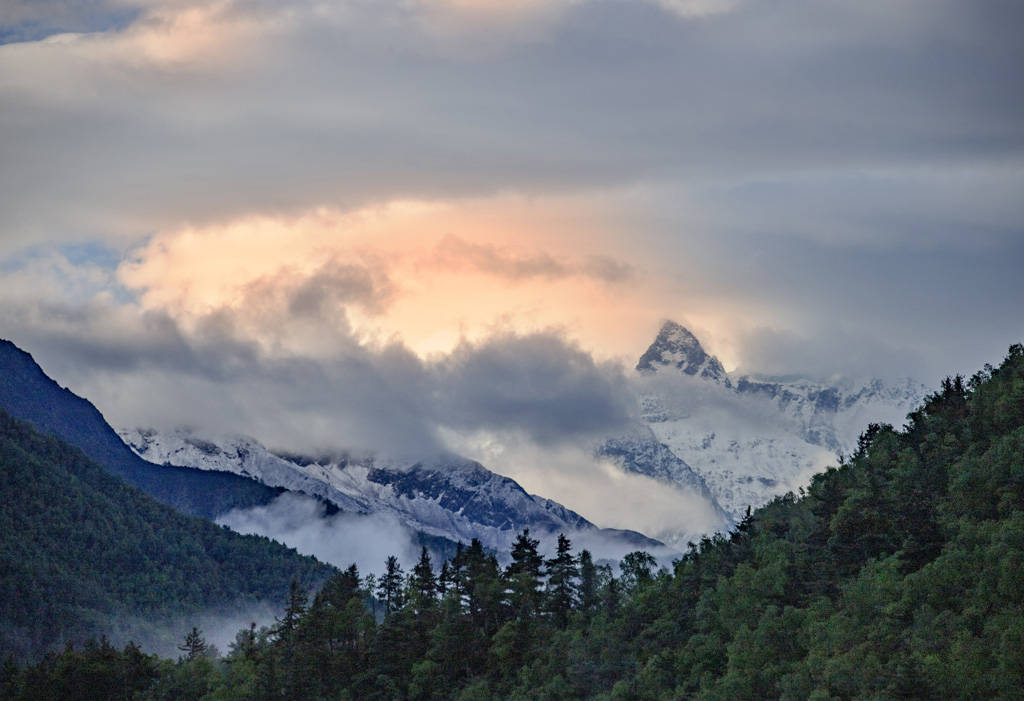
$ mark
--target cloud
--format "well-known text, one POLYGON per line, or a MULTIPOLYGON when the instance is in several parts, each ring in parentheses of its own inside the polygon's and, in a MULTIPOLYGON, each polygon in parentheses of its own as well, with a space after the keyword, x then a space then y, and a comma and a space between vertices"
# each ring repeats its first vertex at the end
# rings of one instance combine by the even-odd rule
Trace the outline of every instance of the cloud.
POLYGON ((295 548, 302 554, 310 555, 343 569, 355 563, 362 574, 381 572, 387 555, 396 555, 406 567, 413 565, 420 552, 411 532, 394 517, 382 513, 366 515, 342 513, 326 516, 322 504, 313 499, 297 494, 285 493, 266 506, 234 510, 218 518, 217 522, 243 534, 263 535, 295 548))
MULTIPOLYGON (((758 174, 773 176, 821 168, 910 167, 1019 160, 1023 103, 1013 81, 1021 58, 1019 43, 1004 29, 1016 19, 1008 5, 997 11, 968 10, 958 3, 905 3, 888 11, 876 3, 838 3, 810 10, 802 3, 745 4, 708 22, 665 22, 664 13, 649 3, 567 3, 545 40, 514 43, 483 57, 458 55, 458 41, 440 48, 417 29, 429 4, 345 3, 330 11, 315 3, 158 6, 125 30, 1 47, 0 90, 5 100, 3 161, 32 166, 5 170, 0 223, 8 237, 121 235, 124 240, 171 225, 227 220, 252 213, 302 212, 327 203, 342 209, 403 198, 438 199, 515 191, 536 195, 656 181, 690 182, 758 174)), ((709 3, 681 3, 696 12, 709 3)))
POLYGON ((739 344, 743 351, 743 366, 736 371, 772 375, 785 375, 791 373, 793 367, 801 367, 803 375, 823 379, 840 374, 853 378, 885 376, 891 380, 918 375, 925 361, 921 355, 908 348, 896 346, 870 337, 865 338, 851 333, 833 333, 824 338, 810 339, 790 330, 762 327, 757 327, 742 336, 739 344))
MULTIPOLYGON (((346 212, 321 207, 295 216, 251 216, 201 227, 189 226, 158 231, 128 251, 117 267, 116 281, 139 300, 143 308, 167 311, 187 326, 223 307, 233 311, 233 323, 245 326, 248 333, 293 349, 329 351, 350 335, 380 343, 397 336, 418 353, 448 352, 463 339, 478 340, 491 334, 496 323, 526 334, 559 325, 589 343, 605 330, 643 326, 646 313, 656 320, 657 310, 645 312, 651 288, 638 284, 643 270, 621 257, 613 244, 587 240, 601 214, 570 199, 538 202, 511 195, 468 202, 398 201, 346 212)), ((603 349, 606 358, 621 349, 603 349)))
POLYGON ((350 304, 356 304, 371 312, 376 312, 386 307, 390 293, 387 280, 374 279, 374 273, 364 266, 353 265, 334 261, 325 265, 309 277, 301 281, 294 289, 288 290, 288 309, 292 314, 302 317, 321 317, 333 308, 350 304))
POLYGON ((122 29, 138 17, 142 4, 113 0, 9 0, 0 7, 0 43, 38 40, 54 34, 70 32, 87 32, 122 29))
POLYGON ((739 3, 739 0, 655 0, 661 7, 684 18, 704 17, 729 12, 735 9, 739 3))
MULTIPOLYGON (((337 319, 340 311, 317 304, 305 314, 296 314, 294 289, 307 294, 308 281, 279 296, 270 292, 235 308, 221 307, 183 323, 169 313, 97 299, 85 304, 28 300, 5 306, 0 316, 0 330, 38 356, 43 365, 80 393, 94 400, 115 424, 171 426, 198 423, 216 430, 252 434, 270 444, 295 450, 350 448, 395 453, 443 450, 437 431, 443 427, 517 432, 543 444, 572 441, 624 425, 631 417, 632 399, 619 366, 597 361, 558 332, 500 333, 479 342, 464 341, 451 353, 423 359, 399 342, 365 343, 337 319), (314 345, 296 342, 304 334, 314 345)), ((349 291, 349 271, 345 270, 343 289, 349 291)))
MULTIPOLYGON (((449 442, 456 450, 475 456, 491 469, 515 479, 528 492, 550 498, 583 515, 600 527, 632 529, 661 540, 677 553, 685 550, 688 541, 723 528, 725 524, 710 502, 695 492, 678 488, 642 475, 625 472, 608 460, 596 458, 592 444, 562 444, 555 446, 543 446, 521 438, 488 431, 478 431, 473 433, 446 433, 449 442)), ((620 544, 604 543, 595 535, 589 540, 576 543, 576 547, 587 547, 605 557, 616 559, 624 553, 615 550, 620 544)), ((576 533, 577 540, 585 535, 576 533)))
POLYGON ((713 0, 597 1, 178 2, 7 4, 0 13, 0 47, 0 331, 39 355, 47 367, 115 418, 166 423, 188 416, 286 445, 444 446, 446 430, 533 441, 553 450, 628 417, 609 358, 637 357, 663 317, 695 319, 709 348, 751 371, 938 375, 972 371, 1024 335, 1020 319, 1024 156, 1024 92, 1019 90, 1021 8, 1013 3, 963 3, 950 0, 730 3, 713 0))
MULTIPOLYGON (((148 3, 125 23, 100 21, 116 6, 96 5, 67 27, 82 33, 0 46, 0 257, 45 242, 98 242, 144 261, 121 269, 121 283, 153 309, 187 303, 200 316, 245 294, 240 286, 292 266, 295 286, 329 261, 364 268, 374 289, 336 321, 365 336, 398 334, 418 352, 450 350, 463 334, 477 339, 498 318, 526 331, 561 324, 599 353, 633 354, 659 316, 718 316, 723 343, 736 345, 753 325, 790 329, 809 340, 845 333, 935 358, 932 369, 982 360, 1022 332, 998 321, 1024 290, 1003 263, 1019 253, 1024 107, 1017 80, 1024 50, 1015 32, 1021 10, 1011 3, 906 2, 738 3, 695 2, 396 2, 372 3, 148 3), (976 334, 999 339, 974 348, 933 321, 953 307, 976 334), (435 283, 411 274, 415 257, 425 268, 439 240, 451 273, 435 283), (442 37, 430 28, 439 14, 457 18, 459 33, 442 37), (529 296, 508 294, 514 281, 522 289, 544 284, 529 296), (584 285, 590 281, 618 289, 594 293, 584 285), (993 314, 962 314, 992 305, 993 314), (667 17, 667 5, 690 18, 667 17)), ((13 23, 75 11, 73 4, 14 4, 8 16, 13 23)), ((301 302, 341 304, 335 293, 315 286, 301 302)))
POLYGON ((536 278, 562 278, 576 276, 587 276, 606 283, 617 283, 629 279, 632 274, 632 266, 606 256, 592 255, 579 262, 558 259, 546 252, 523 253, 500 248, 492 244, 471 242, 449 233, 435 246, 430 264, 456 270, 473 270, 517 281, 524 281, 536 278))
POLYGON ((516 430, 543 444, 556 443, 589 435, 601 435, 624 428, 634 417, 636 403, 620 367, 613 364, 599 365, 589 354, 554 333, 519 336, 512 334, 496 335, 479 344, 464 343, 433 365, 436 379, 435 398, 445 425, 467 431, 485 429, 516 430))

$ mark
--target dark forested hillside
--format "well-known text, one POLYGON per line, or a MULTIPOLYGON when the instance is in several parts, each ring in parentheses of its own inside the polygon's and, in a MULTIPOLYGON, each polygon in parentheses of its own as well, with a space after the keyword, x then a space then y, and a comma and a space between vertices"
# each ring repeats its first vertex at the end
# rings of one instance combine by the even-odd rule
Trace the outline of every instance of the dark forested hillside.
POLYGON ((0 410, 0 653, 28 659, 50 648, 101 634, 123 637, 155 632, 165 621, 213 607, 236 607, 262 601, 282 602, 293 578, 309 586, 323 581, 333 569, 263 537, 242 536, 204 520, 179 514, 118 479, 85 456, 81 451, 53 437, 43 435, 0 410))
POLYGON ((841 698, 1021 698, 1024 687, 1024 348, 1016 345, 999 369, 987 368, 969 380, 949 379, 910 416, 905 427, 868 426, 855 453, 813 480, 806 491, 778 499, 745 518, 732 533, 705 539, 666 571, 640 551, 625 557, 617 574, 561 539, 556 555, 544 560, 528 533, 521 534, 504 569, 475 542, 435 568, 426 554, 408 574, 390 557, 382 577, 362 579, 354 567, 336 575, 311 599, 298 587, 288 593, 286 613, 272 629, 241 631, 226 658, 211 660, 196 637, 179 662, 159 662, 130 647, 122 652, 100 645, 55 656, 27 672, 5 667, 4 693, 31 699, 41 689, 62 689, 86 669, 97 683, 142 698, 403 698, 818 699, 841 698))
POLYGON ((268 503, 284 490, 268 487, 256 481, 228 473, 155 465, 140 458, 125 444, 91 403, 59 385, 46 375, 32 357, 9 341, 0 340, 0 406, 16 418, 31 423, 40 431, 56 436, 80 449, 96 462, 158 500, 183 512, 211 519, 230 510, 268 503))

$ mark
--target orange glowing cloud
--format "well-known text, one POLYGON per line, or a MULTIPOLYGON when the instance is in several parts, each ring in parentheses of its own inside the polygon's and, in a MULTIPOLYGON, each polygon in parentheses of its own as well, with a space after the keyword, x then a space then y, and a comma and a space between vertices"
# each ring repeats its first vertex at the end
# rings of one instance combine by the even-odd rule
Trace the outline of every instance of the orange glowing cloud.
POLYGON ((477 340, 499 329, 526 332, 557 327, 607 356, 632 355, 666 312, 656 301, 663 292, 622 250, 600 248, 598 233, 575 217, 574 202, 547 202, 508 196, 468 202, 400 201, 350 212, 321 209, 293 217, 252 216, 221 224, 161 231, 134 252, 118 271, 121 283, 139 293, 142 306, 169 312, 184 323, 194 323, 219 310, 230 309, 258 335, 273 335, 286 327, 294 342, 294 330, 274 315, 296 317, 298 294, 307 301, 329 293, 336 304, 321 323, 345 325, 370 342, 397 337, 421 354, 449 351, 462 339, 477 340))

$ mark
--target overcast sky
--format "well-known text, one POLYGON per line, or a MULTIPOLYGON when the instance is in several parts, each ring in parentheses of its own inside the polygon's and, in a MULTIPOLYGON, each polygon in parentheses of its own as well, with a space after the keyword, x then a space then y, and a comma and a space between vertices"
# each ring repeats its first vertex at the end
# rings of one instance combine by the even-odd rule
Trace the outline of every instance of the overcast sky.
POLYGON ((623 397, 629 369, 666 317, 686 323, 732 371, 915 377, 927 383, 1001 359, 1009 344, 1024 339, 1024 46, 1024 5, 1013 0, 428 0, 246 1, 9 0, 0 9, 0 334, 34 353, 53 377, 94 401, 115 424, 207 423, 289 447, 450 447, 445 435, 500 437, 552 450, 629 422, 635 408, 623 397))

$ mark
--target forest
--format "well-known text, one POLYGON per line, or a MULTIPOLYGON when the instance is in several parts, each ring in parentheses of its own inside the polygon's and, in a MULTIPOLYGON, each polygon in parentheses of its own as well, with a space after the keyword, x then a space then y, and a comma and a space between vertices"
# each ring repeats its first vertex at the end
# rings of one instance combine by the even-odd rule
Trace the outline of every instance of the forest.
POLYGON ((173 649, 173 640, 166 640, 168 621, 215 608, 222 610, 249 608, 259 601, 284 599, 293 578, 304 586, 318 587, 335 569, 264 537, 242 536, 202 518, 185 515, 161 503, 113 475, 76 448, 52 436, 46 436, 0 409, 0 654, 20 663, 35 660, 44 652, 69 642, 79 645, 100 634, 173 649))
POLYGON ((293 581, 274 626, 242 629, 226 651, 213 650, 196 628, 181 643, 178 659, 160 659, 131 645, 118 649, 102 638, 49 654, 33 666, 3 665, 0 695, 6 698, 237 699, 570 699, 651 699, 1022 698, 1024 687, 1024 347, 1014 344, 998 369, 987 366, 971 378, 951 377, 899 426, 867 426, 854 453, 815 477, 797 494, 787 494, 748 514, 730 533, 706 537, 666 568, 644 552, 631 553, 614 569, 560 537, 556 553, 545 559, 528 531, 520 533, 504 565, 477 542, 459 548, 451 558, 436 564, 425 550, 410 571, 382 552, 383 574, 362 576, 355 566, 336 572, 319 588, 293 581))

